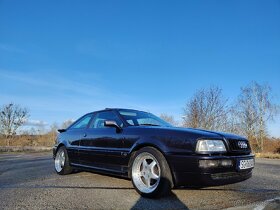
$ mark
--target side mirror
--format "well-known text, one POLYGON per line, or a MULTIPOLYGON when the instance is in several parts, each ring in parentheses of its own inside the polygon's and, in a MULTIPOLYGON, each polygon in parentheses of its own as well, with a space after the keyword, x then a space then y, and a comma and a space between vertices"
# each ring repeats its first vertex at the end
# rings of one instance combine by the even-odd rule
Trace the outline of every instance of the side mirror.
POLYGON ((107 127, 112 127, 116 128, 116 130, 118 133, 121 132, 122 128, 115 122, 117 121, 105 120, 104 122, 104 126, 107 127))
POLYGON ((66 129, 58 129, 57 131, 60 133, 62 133, 66 131, 66 129))

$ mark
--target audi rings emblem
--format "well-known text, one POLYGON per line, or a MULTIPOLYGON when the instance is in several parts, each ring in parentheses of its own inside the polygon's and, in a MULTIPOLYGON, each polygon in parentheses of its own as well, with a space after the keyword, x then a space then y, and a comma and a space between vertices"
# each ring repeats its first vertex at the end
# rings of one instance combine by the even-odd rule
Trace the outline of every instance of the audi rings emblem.
POLYGON ((242 149, 246 149, 248 146, 246 142, 244 141, 238 141, 238 147, 242 149))

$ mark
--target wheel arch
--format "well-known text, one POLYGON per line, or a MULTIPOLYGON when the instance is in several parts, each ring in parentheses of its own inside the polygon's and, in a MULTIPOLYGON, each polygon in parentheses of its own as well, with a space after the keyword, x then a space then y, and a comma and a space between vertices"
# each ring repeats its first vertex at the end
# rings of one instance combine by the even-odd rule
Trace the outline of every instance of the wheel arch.
POLYGON ((170 164, 166 157, 166 156, 162 148, 159 146, 155 144, 149 143, 140 143, 142 144, 138 144, 134 147, 133 148, 130 152, 128 167, 128 178, 131 179, 131 171, 132 161, 136 152, 143 148, 147 147, 151 147, 157 149, 164 157, 165 158, 170 170, 172 177, 173 185, 174 185, 176 180, 171 167, 170 168, 170 164))
POLYGON ((65 148, 65 144, 61 143, 60 142, 56 148, 54 155, 55 156, 60 147, 64 146, 65 148))

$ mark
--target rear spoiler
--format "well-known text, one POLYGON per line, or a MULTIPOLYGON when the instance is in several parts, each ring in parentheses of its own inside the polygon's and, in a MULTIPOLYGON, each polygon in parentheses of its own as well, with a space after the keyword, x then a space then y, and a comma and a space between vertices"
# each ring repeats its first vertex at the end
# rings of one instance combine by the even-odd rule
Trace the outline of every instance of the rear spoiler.
POLYGON ((65 132, 67 130, 65 129, 58 129, 58 132, 61 133, 65 132))

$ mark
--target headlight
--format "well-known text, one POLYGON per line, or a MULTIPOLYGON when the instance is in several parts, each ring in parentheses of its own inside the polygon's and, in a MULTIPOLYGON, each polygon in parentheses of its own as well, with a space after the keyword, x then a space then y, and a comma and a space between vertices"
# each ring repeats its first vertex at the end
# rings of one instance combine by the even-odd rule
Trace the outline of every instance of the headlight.
POLYGON ((223 141, 221 140, 200 140, 197 142, 196 151, 199 152, 226 152, 226 149, 223 141))

